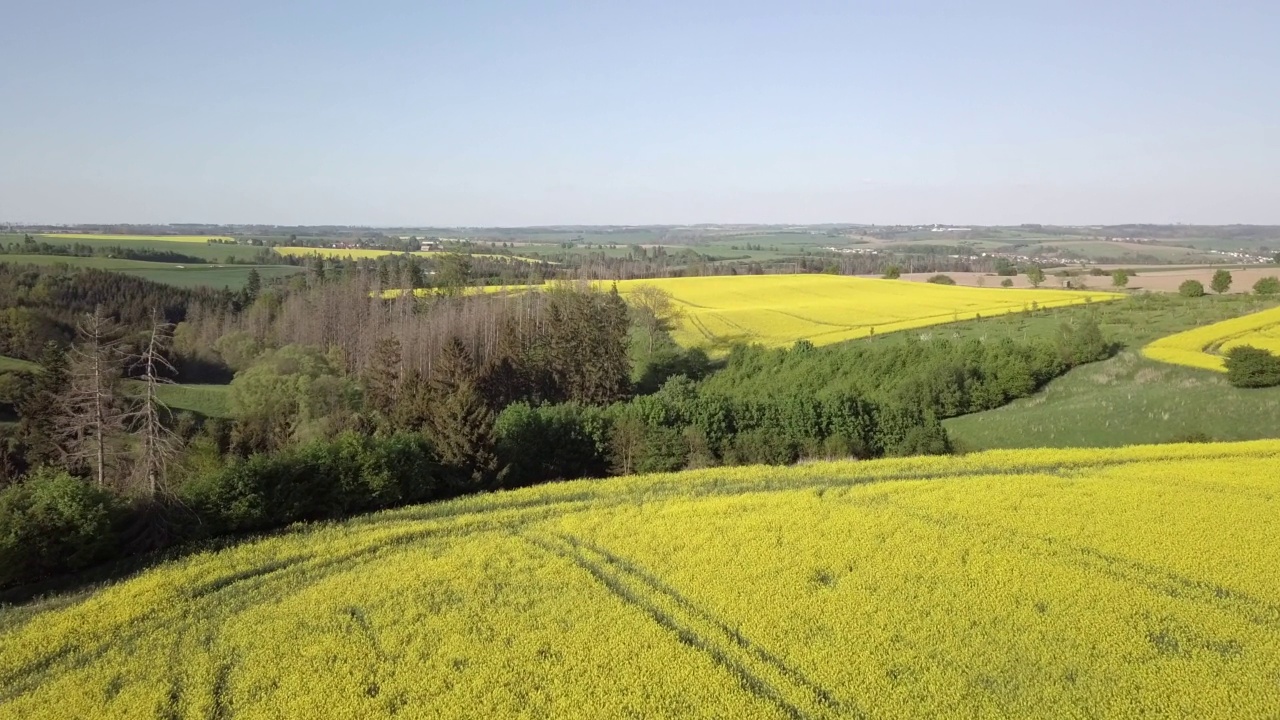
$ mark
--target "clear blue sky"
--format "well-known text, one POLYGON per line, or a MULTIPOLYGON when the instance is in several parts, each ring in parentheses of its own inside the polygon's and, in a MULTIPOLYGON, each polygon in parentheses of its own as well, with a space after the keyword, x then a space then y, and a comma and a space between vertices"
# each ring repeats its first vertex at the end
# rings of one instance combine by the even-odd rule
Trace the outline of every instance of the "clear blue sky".
POLYGON ((1162 2, 611 2, 181 2, 14 0, 0 4, 5 39, 0 66, 0 220, 38 222, 220 222, 472 225, 737 222, 1013 223, 1280 222, 1280 1, 1162 2))

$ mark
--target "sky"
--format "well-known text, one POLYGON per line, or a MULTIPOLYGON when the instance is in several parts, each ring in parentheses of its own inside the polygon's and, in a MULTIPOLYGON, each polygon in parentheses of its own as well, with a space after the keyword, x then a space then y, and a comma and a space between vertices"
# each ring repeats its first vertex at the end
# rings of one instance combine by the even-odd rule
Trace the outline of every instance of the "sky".
POLYGON ((0 0, 0 26, 8 28, 0 65, 0 221, 35 223, 173 222, 443 226, 734 223, 1280 223, 1280 4, 1273 0, 1157 1, 786 2, 718 1, 377 2, 0 0))

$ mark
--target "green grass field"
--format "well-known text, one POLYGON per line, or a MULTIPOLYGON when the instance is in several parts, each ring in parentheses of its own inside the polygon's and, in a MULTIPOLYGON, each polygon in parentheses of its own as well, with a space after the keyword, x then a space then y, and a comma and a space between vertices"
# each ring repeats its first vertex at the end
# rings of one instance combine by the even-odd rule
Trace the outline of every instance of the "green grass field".
POLYGON ((13 371, 22 371, 33 372, 39 367, 34 363, 12 357, 0 356, 0 372, 13 371))
POLYGON ((29 264, 48 266, 61 264, 79 268, 94 268, 133 275, 157 282, 188 288, 203 287, 239 289, 246 284, 250 269, 256 269, 264 282, 275 278, 288 276, 303 271, 300 267, 279 265, 231 265, 163 263, 100 257, 83 257, 40 255, 0 255, 0 263, 29 264))
MULTIPOLYGON (((263 248, 245 245, 200 242, 166 239, 162 237, 127 237, 117 238, 110 236, 35 236, 39 241, 63 245, 83 244, 97 246, 117 246, 129 249, 179 253, 203 259, 209 262, 226 262, 227 258, 232 257, 240 261, 256 260, 263 248)), ((22 235, 0 236, 0 243, 22 242, 22 235)))
POLYGON ((166 242, 193 243, 207 243, 211 240, 225 241, 232 239, 227 236, 219 235, 131 235, 88 233, 49 233, 39 235, 40 238, 59 240, 83 240, 98 241, 141 240, 162 240, 166 242))
POLYGON ((190 411, 209 418, 226 418, 231 416, 228 385, 188 384, 162 385, 158 394, 160 399, 173 411, 190 411))
MULTIPOLYGON (((996 336, 1030 337, 1051 335, 1061 321, 1077 313, 1094 313, 1106 335, 1124 346, 1114 358, 1074 369, 1033 396, 995 409, 945 421, 948 430, 961 449, 1094 446, 1117 446, 1141 443, 1157 443, 1194 437, 1231 440, 1280 437, 1280 388, 1245 390, 1231 387, 1220 373, 1169 365, 1142 358, 1140 347, 1159 337, 1275 306, 1277 302, 1249 296, 1227 296, 1192 299, 1164 294, 1136 296, 1127 301, 1080 308, 1045 311, 1034 316, 987 319, 938 329, 949 337, 996 336)), ((888 336, 880 342, 896 341, 888 336)))
MULTIPOLYGON (((160 399, 174 411, 191 411, 207 417, 230 417, 231 413, 227 385, 194 384, 161 385, 159 393, 160 399)), ((35 372, 39 368, 38 364, 10 357, 0 356, 0 372, 13 371, 35 372)), ((138 386, 133 382, 127 382, 128 389, 136 390, 138 386)))
POLYGON ((999 408, 944 421, 950 434, 961 450, 1042 447, 1107 447, 1197 439, 1242 440, 1280 437, 1280 388, 1252 389, 1232 388, 1221 374, 1150 361, 1128 349, 1110 360, 1078 368, 1054 381, 1036 395, 999 408))
POLYGON ((1150 258, 1158 262, 1177 263, 1213 263, 1216 257, 1194 249, 1160 244, 1119 243, 1093 240, 1046 240, 1037 244, 1029 246, 1023 252, 1043 252, 1057 255, 1064 258, 1079 258, 1095 261, 1114 259, 1123 262, 1140 260, 1150 258))

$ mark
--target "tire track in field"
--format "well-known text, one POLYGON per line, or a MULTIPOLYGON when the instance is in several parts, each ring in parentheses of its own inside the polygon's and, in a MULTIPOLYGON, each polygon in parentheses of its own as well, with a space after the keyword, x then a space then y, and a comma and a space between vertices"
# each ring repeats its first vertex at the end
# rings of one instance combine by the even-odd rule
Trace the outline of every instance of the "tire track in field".
POLYGON ((632 563, 570 534, 522 534, 529 543, 552 555, 577 565, 623 602, 640 610, 684 644, 707 655, 712 661, 736 676, 744 689, 771 703, 787 716, 796 720, 831 717, 866 717, 865 711, 838 700, 833 694, 720 620, 697 606, 674 589, 632 563))
POLYGON ((762 311, 815 325, 830 327, 835 329, 829 332, 841 330, 854 330, 863 327, 862 325, 847 324, 823 321, 808 317, 795 313, 773 308, 769 308, 762 311))
POLYGON ((793 682, 805 688, 825 705, 839 709, 843 706, 834 695, 809 678, 797 668, 789 666, 783 660, 748 638, 708 611, 700 607, 671 586, 634 563, 584 539, 564 536, 577 547, 583 548, 604 558, 607 562, 638 579, 653 591, 667 596, 677 603, 684 611, 709 624, 744 650, 763 662, 775 667, 793 682))
MULTIPOLYGON (((378 554, 407 550, 432 537, 448 533, 447 529, 428 528, 409 532, 389 538, 383 543, 323 557, 313 555, 297 556, 232 573, 187 589, 175 598, 192 604, 190 612, 203 613, 212 612, 222 617, 230 617, 259 602, 256 593, 287 586, 294 592, 324 581, 334 573, 349 570, 364 559, 378 554)), ((157 621, 163 624, 170 619, 144 615, 126 621, 90 640, 83 638, 70 639, 41 656, 7 674, 0 674, 0 704, 24 695, 40 684, 44 676, 78 671, 101 659, 114 646, 142 641, 155 632, 157 621)))
MULTIPOLYGON (((390 533, 373 544, 327 555, 310 553, 281 558, 194 584, 177 592, 174 599, 190 604, 189 611, 196 614, 213 613, 225 620, 258 602, 259 594, 277 594, 284 590, 296 592, 328 580, 334 574, 351 571, 362 562, 413 550, 436 538, 456 539, 476 533, 519 530, 526 524, 581 509, 583 501, 571 499, 561 503, 515 504, 515 517, 495 517, 459 525, 431 525, 432 520, 443 521, 459 517, 397 519, 410 527, 400 532, 390 533)), ((29 693, 41 684, 45 676, 76 672, 100 660, 115 646, 142 641, 155 632, 157 623, 180 622, 181 618, 148 614, 126 620, 92 638, 69 638, 9 672, 0 672, 0 705, 29 693)), ((366 528, 376 528, 392 521, 381 519, 361 524, 366 528)))
POLYGON ((705 324, 703 320, 696 315, 690 314, 686 318, 692 326, 705 338, 712 341, 716 340, 717 338, 705 324))

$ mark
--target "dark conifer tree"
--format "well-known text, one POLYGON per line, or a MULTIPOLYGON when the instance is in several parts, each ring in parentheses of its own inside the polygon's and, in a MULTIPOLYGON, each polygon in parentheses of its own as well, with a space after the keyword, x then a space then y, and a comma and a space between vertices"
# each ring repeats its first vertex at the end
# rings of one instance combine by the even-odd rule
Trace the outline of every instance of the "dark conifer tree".
POLYGON ((58 400, 68 385, 69 373, 69 360, 65 348, 54 342, 47 342, 39 359, 39 368, 35 374, 34 381, 19 400, 18 411, 20 417, 19 434, 27 448, 28 460, 33 464, 52 463, 60 459, 56 437, 58 400))
POLYGON ((373 420, 376 426, 383 427, 389 424, 398 404, 403 377, 402 345, 396 337, 390 336, 378 341, 364 376, 365 406, 373 415, 373 420))
POLYGON ((477 369, 470 352, 458 337, 449 339, 433 370, 430 391, 432 403, 428 417, 429 434, 443 462, 463 470, 469 475, 472 483, 481 483, 494 471, 496 464, 493 429, 495 416, 486 403, 477 386, 477 369))

